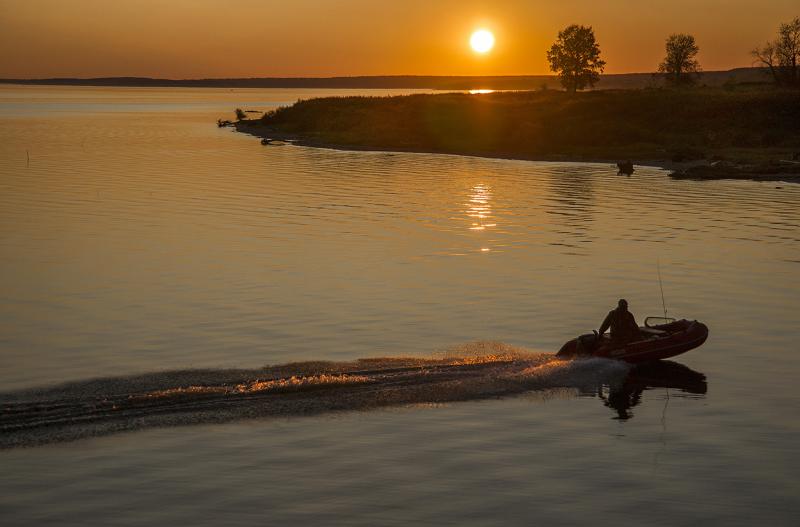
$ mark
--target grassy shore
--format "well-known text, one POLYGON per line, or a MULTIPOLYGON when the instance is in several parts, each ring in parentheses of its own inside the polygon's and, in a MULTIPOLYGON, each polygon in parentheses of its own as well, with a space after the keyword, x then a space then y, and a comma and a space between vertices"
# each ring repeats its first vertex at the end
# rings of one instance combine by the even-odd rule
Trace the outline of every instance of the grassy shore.
POLYGON ((800 148, 800 93, 761 87, 747 89, 701 88, 690 90, 614 90, 585 92, 572 95, 559 91, 509 92, 476 95, 455 93, 384 97, 338 97, 306 100, 266 114, 262 119, 238 122, 237 129, 263 137, 297 139, 308 145, 364 149, 377 149, 464 154, 481 156, 547 160, 628 160, 664 164, 723 159, 733 163, 763 164, 791 158, 800 148))

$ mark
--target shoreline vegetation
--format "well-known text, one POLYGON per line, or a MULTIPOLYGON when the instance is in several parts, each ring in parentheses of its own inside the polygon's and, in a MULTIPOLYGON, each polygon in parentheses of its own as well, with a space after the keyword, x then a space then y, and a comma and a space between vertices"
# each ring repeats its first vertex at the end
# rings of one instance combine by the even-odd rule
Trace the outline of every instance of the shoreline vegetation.
POLYGON ((263 138, 266 145, 272 140, 292 141, 299 145, 352 150, 378 150, 453 154, 526 160, 604 162, 630 161, 674 170, 672 177, 683 179, 741 179, 800 182, 800 95, 797 91, 766 86, 746 86, 681 89, 601 90, 573 93, 549 90, 479 94, 452 93, 381 97, 330 97, 306 100, 266 113, 261 119, 241 119, 232 124, 239 131, 263 138))

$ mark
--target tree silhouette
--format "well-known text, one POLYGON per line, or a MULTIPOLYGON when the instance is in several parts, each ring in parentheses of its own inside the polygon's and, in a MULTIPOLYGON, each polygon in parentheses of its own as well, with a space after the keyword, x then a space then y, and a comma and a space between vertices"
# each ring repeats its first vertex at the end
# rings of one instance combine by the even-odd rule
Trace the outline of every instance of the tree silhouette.
POLYGON ((557 72, 564 88, 573 93, 588 86, 592 87, 599 79, 599 75, 603 70, 606 62, 600 59, 600 50, 595 38, 593 28, 580 25, 570 25, 558 34, 558 38, 547 53, 547 57, 552 71, 557 72))
POLYGON ((666 51, 666 56, 663 62, 658 66, 658 71, 667 74, 667 81, 677 86, 691 84, 695 81, 696 75, 700 69, 699 63, 696 59, 699 49, 692 35, 684 34, 673 34, 667 38, 665 47, 666 51))
POLYGON ((800 87, 800 38, 800 17, 796 17, 791 22, 783 24, 779 27, 778 37, 776 40, 767 42, 763 47, 757 47, 751 53, 761 65, 768 68, 776 83, 782 85, 800 87))

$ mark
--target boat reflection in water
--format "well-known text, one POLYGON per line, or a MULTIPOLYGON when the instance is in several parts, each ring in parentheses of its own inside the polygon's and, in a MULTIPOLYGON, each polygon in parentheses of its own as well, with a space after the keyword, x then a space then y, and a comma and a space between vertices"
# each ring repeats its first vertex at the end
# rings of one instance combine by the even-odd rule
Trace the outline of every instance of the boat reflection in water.
POLYGON ((707 393, 707 384, 705 375, 686 366, 672 361, 661 360, 640 364, 633 367, 621 384, 611 386, 605 394, 603 386, 598 387, 597 395, 604 403, 608 407, 616 411, 617 415, 615 419, 626 420, 633 417, 631 409, 641 403, 643 391, 656 388, 677 389, 681 394, 697 395, 701 396, 707 393))

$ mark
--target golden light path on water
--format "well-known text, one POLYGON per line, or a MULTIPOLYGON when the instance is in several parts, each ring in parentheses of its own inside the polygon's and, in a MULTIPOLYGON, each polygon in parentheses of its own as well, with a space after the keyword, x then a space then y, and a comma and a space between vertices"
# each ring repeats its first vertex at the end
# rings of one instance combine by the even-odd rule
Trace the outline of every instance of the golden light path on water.
MULTIPOLYGON (((495 228, 497 224, 494 219, 491 203, 492 195, 492 191, 490 186, 483 184, 478 184, 472 187, 467 205, 467 216, 472 220, 469 229, 472 231, 484 231, 489 228, 495 228)), ((482 252, 490 252, 491 248, 483 246, 480 250, 482 252)))

